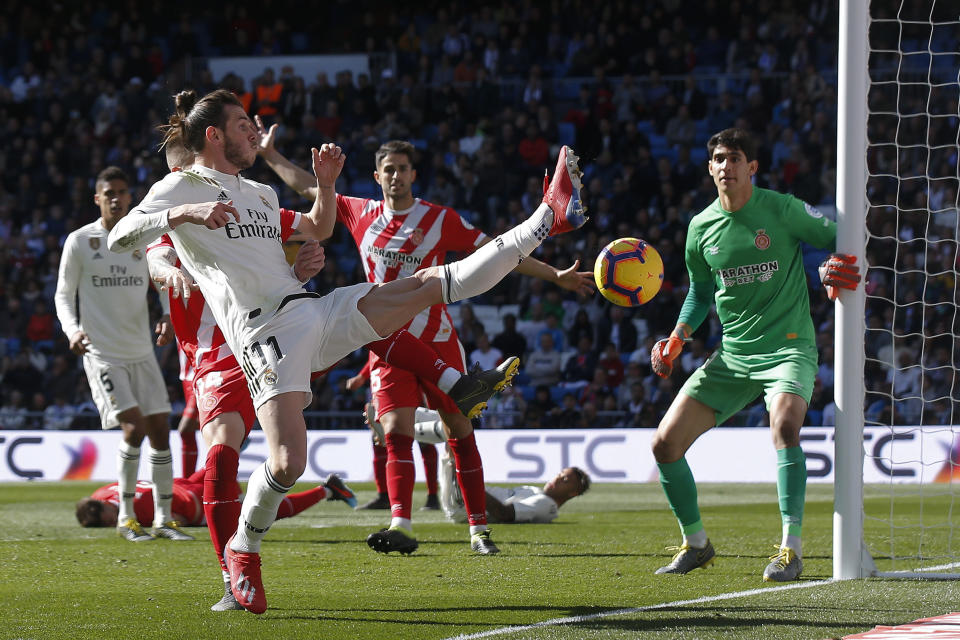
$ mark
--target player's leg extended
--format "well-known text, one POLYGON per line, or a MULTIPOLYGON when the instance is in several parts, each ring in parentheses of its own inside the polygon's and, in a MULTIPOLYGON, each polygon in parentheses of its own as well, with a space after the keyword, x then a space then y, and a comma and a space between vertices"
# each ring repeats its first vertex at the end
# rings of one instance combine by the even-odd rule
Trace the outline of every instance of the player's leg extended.
POLYGON ((660 482, 671 508, 679 523, 684 541, 670 565, 658 569, 658 573, 686 573, 694 568, 708 564, 712 559, 713 551, 706 534, 701 518, 695 481, 684 456, 687 450, 700 435, 714 426, 716 422, 715 411, 710 407, 680 391, 674 400, 657 429, 652 442, 653 451, 660 473, 660 482))
POLYGON ((802 521, 804 508, 807 476, 804 453, 799 444, 799 434, 807 409, 807 402, 803 397, 790 393, 777 393, 770 402, 770 416, 771 430, 777 457, 777 489, 782 522, 782 539, 779 553, 772 558, 763 575, 766 581, 787 581, 796 579, 802 570, 802 521))
POLYGON ((453 454, 457 472, 457 479, 462 494, 470 529, 472 549, 480 554, 487 555, 498 553, 498 549, 491 539, 487 525, 486 508, 486 495, 482 461, 476 442, 471 421, 461 414, 442 410, 438 410, 450 433, 448 444, 453 454))

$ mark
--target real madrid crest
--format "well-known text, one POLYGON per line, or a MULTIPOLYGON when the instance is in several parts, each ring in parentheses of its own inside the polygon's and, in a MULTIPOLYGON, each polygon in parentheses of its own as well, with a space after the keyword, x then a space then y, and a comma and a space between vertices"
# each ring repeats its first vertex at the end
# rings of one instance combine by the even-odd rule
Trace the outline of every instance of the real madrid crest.
POLYGON ((89 245, 91 249, 95 251, 99 249, 101 243, 99 237, 89 237, 89 245))
POLYGON ((264 383, 272 386, 277 384, 278 380, 278 375, 271 369, 269 368, 264 371, 262 375, 264 383))
POLYGON ((134 260, 138 261, 142 260, 143 256, 142 250, 138 249, 133 251, 131 255, 134 260))
POLYGON ((259 197, 264 205, 265 206, 272 211, 273 209, 272 205, 262 196, 264 195, 260 195, 259 197))
POLYGON ((771 246, 771 241, 770 237, 766 234, 764 229, 760 229, 756 231, 756 236, 754 241, 756 248, 762 251, 767 249, 771 246))

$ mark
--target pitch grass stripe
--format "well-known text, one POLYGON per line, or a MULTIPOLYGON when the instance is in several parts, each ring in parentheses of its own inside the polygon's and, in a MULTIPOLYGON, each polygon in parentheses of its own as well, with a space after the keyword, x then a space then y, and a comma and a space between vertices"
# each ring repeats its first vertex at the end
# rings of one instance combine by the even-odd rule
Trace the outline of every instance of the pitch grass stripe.
POLYGON ((813 587, 831 584, 835 580, 821 580, 821 581, 798 583, 774 587, 761 588, 738 592, 709 596, 688 600, 677 601, 627 609, 621 609, 593 614, 553 619, 527 625, 513 626, 470 634, 454 636, 445 640, 471 640, 531 630, 544 627, 576 624, 609 617, 625 615, 673 607, 685 606, 726 600, 780 591, 813 587))

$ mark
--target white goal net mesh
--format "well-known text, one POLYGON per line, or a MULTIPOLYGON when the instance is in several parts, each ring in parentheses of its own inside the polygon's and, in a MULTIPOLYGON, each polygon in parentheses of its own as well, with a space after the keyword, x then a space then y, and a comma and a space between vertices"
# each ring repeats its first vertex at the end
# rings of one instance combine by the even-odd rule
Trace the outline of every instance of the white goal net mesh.
POLYGON ((957 306, 960 301, 960 247, 958 243, 958 164, 960 81, 960 4, 956 0, 874 0, 870 7, 868 64, 867 183, 866 257, 867 263, 865 356, 864 539, 879 572, 960 572, 960 314, 957 306))

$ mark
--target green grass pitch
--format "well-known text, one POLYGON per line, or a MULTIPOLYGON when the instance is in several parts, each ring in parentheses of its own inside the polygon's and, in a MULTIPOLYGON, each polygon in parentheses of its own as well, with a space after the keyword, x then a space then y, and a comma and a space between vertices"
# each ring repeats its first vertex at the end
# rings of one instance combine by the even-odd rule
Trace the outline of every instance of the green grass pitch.
MULTIPOLYGON (((269 607, 262 617, 243 612, 214 613, 208 609, 222 594, 220 575, 205 529, 191 529, 198 541, 127 543, 107 529, 81 529, 74 520, 73 503, 95 487, 90 483, 0 484, 0 638, 134 638, 138 639, 227 638, 437 639, 484 633, 497 638, 639 638, 808 639, 835 638, 883 624, 893 625, 960 609, 960 590, 955 583, 908 580, 867 580, 813 585, 831 576, 832 486, 810 485, 805 519, 805 588, 773 591, 759 577, 780 536, 774 485, 707 485, 700 488, 704 519, 719 556, 714 567, 684 576, 653 576, 653 571, 670 559, 664 546, 678 543, 677 527, 658 485, 599 485, 561 509, 559 520, 549 525, 494 525, 494 538, 503 551, 498 557, 477 557, 470 553, 466 526, 447 523, 435 512, 413 514, 420 550, 411 556, 377 555, 365 545, 365 536, 386 523, 385 512, 352 512, 341 503, 323 503, 274 526, 263 547, 264 575, 269 607), (572 616, 586 616, 582 622, 512 630, 505 628, 572 616), (723 595, 754 590, 761 593, 732 597, 723 595), (602 614, 623 609, 640 610, 612 615, 602 614)), ((372 485, 357 485, 361 502, 373 496, 372 485)), ((423 501, 424 491, 418 484, 414 507, 423 501)))

